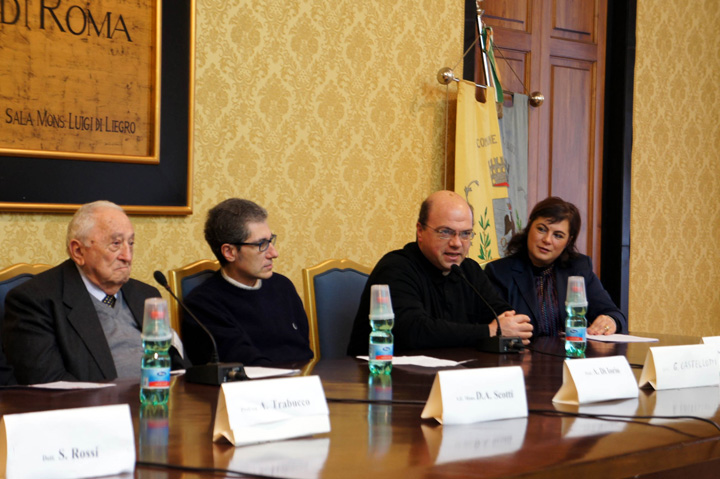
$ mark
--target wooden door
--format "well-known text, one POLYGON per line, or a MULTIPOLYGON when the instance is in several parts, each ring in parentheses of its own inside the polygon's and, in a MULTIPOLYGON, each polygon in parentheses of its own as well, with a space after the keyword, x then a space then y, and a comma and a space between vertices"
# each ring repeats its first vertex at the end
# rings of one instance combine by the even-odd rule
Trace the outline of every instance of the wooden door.
POLYGON ((527 93, 538 91, 545 96, 544 104, 529 108, 528 211, 540 200, 550 195, 558 196, 575 204, 581 212, 583 225, 577 244, 579 250, 592 257, 595 269, 599 273, 600 258, 603 121, 607 0, 488 0, 479 3, 484 10, 483 20, 494 29, 495 55, 504 89, 514 92, 523 92, 523 82, 527 93))

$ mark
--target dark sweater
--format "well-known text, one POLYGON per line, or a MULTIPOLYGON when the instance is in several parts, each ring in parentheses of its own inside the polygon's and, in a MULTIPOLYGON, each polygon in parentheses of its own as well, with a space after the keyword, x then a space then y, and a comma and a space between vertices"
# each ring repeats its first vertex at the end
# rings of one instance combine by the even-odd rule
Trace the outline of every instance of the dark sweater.
MULTIPOLYGON (((495 318, 494 314, 461 278, 453 273, 445 275, 424 257, 417 244, 413 242, 406 245, 403 249, 388 253, 376 265, 367 282, 355 320, 348 349, 348 355, 368 355, 370 287, 374 284, 388 284, 395 316, 394 337, 395 353, 418 349, 475 346, 480 338, 489 336, 488 324, 495 318)), ((511 307, 500 298, 477 262, 466 258, 460 266, 467 278, 490 304, 498 315, 511 307)))
MULTIPOLYGON (((257 290, 245 290, 230 283, 218 272, 192 291, 186 299, 186 304, 214 336, 217 343, 220 362, 241 362, 247 365, 262 365, 303 361, 311 359, 313 355, 309 347, 308 322, 302 303, 292 283, 288 278, 276 273, 266 280, 262 280, 262 287, 257 290)), ((186 315, 182 323, 183 340, 188 356, 194 364, 206 364, 211 358, 211 344, 205 333, 186 315)))

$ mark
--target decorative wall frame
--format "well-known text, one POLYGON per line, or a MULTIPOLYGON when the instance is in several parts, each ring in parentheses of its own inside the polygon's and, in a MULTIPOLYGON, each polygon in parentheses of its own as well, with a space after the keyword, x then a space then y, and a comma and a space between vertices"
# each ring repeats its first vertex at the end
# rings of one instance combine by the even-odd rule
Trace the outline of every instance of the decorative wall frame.
MULTIPOLYGON (((149 56, 147 76, 156 78, 153 89, 147 95, 149 118, 144 134, 148 140, 141 154, 106 151, 93 152, 94 145, 79 145, 75 152, 45 151, 38 149, 7 148, 0 141, 0 211, 27 212, 73 212, 79 205, 101 199, 110 200, 122 206, 130 214, 188 215, 192 213, 192 177, 194 72, 195 0, 151 0, 147 0, 158 12, 157 33, 153 52, 160 48, 159 65, 154 54, 149 56)), ((94 25, 87 20, 94 12, 81 9, 57 16, 61 22, 53 26, 60 31, 64 27, 80 38, 84 28, 106 29, 115 28, 121 35, 126 33, 119 13, 122 0, 106 0, 94 25), (74 17, 76 24, 69 24, 74 17)), ((0 94, 0 128, 18 121, 17 113, 8 115, 8 96, 0 94)), ((104 128, 106 119, 97 116, 98 128, 104 128)), ((23 12, 18 12, 19 21, 27 23, 33 21, 22 17, 23 12)), ((52 19, 46 11, 44 21, 49 25, 52 19)), ((13 18, 7 10, 5 18, 13 18)), ((63 121, 74 121, 71 116, 63 121)))

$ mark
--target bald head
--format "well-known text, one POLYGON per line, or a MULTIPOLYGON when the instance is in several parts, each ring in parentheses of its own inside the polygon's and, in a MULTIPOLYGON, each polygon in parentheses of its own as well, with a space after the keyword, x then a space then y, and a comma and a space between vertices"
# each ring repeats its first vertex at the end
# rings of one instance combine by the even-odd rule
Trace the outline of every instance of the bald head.
POLYGON ((470 213, 472 222, 472 211, 466 200, 462 196, 452 191, 446 190, 442 190, 433 193, 424 200, 421 207, 418 219, 419 223, 427 224, 430 213, 433 206, 437 206, 439 208, 454 207, 462 209, 466 208, 470 213))
POLYGON ((450 271, 453 264, 459 265, 465 258, 469 250, 470 240, 462 240, 458 234, 463 231, 471 231, 473 227, 473 217, 471 208, 463 197, 452 191, 443 190, 431 194, 423 203, 421 207, 417 225, 417 243, 424 256, 435 266, 443 272, 450 271))

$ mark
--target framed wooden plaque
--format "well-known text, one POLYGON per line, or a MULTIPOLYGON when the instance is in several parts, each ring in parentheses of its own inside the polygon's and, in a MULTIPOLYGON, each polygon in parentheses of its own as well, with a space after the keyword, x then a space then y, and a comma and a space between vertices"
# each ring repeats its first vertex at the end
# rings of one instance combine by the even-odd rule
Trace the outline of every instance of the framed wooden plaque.
POLYGON ((115 201, 131 213, 152 214, 190 214, 192 210, 192 120, 194 61, 194 0, 95 0, 89 3, 70 0, 2 0, 0 13, 0 152, 0 211, 55 212, 73 211, 81 204, 100 199, 115 201))

